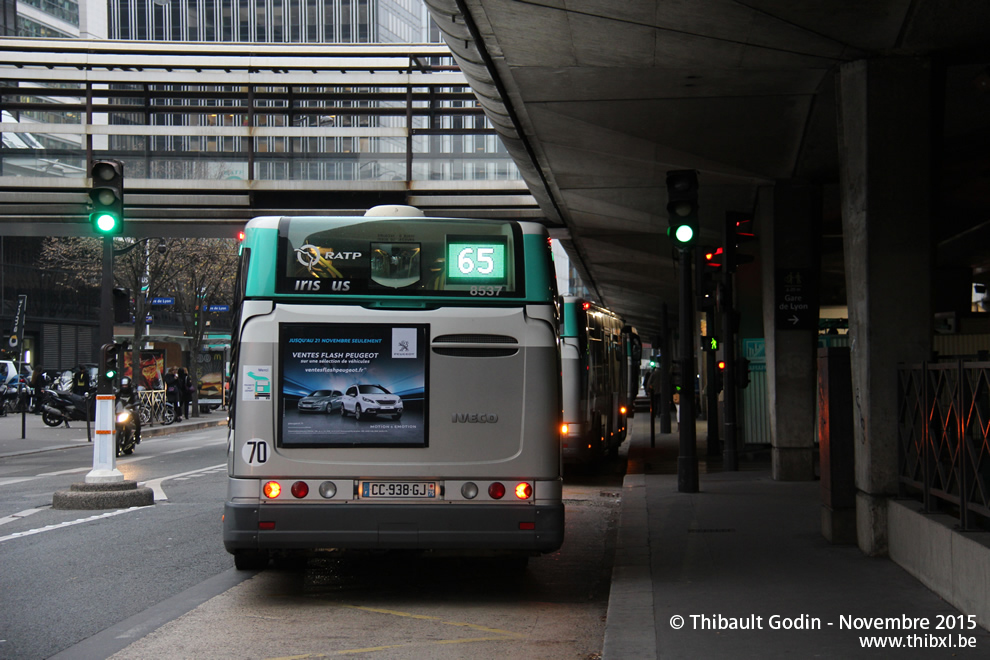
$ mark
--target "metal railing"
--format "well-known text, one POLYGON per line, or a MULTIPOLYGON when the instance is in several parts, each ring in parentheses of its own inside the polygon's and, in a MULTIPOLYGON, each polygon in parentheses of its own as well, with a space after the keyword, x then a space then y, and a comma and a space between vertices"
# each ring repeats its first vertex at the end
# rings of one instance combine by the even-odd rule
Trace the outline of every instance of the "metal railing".
POLYGON ((990 362, 957 362, 949 363, 926 363, 901 367, 899 371, 898 434, 900 449, 900 483, 905 494, 919 497, 927 513, 947 508, 957 513, 961 530, 990 528, 990 362))
POLYGON ((156 423, 161 424, 165 424, 165 409, 167 405, 166 396, 166 392, 163 388, 162 390, 143 390, 138 392, 138 406, 147 406, 147 412, 143 415, 142 424, 151 426, 156 423))

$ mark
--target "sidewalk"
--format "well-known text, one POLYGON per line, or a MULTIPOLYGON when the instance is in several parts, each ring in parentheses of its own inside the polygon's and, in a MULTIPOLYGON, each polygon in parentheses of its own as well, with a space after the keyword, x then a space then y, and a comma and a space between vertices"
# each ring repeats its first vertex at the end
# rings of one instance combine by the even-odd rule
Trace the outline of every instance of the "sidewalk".
POLYGON ((864 648, 859 638, 873 636, 902 644, 894 658, 986 657, 990 644, 990 632, 956 624, 954 630, 937 629, 939 615, 960 617, 958 612, 889 559, 865 557, 856 546, 831 545, 821 534, 820 482, 782 482, 771 480, 768 458, 741 459, 739 472, 720 472, 721 459, 706 463, 705 426, 698 424, 699 493, 680 493, 677 489, 678 434, 656 434, 656 447, 650 447, 649 414, 641 413, 634 418, 608 610, 603 660, 670 658, 840 658, 885 657, 885 651, 864 648), (929 628, 875 630, 875 618, 927 617, 929 628), (975 642, 975 648, 959 649, 962 642, 975 642))
MULTIPOLYGON (((89 445, 87 437, 87 426, 85 421, 70 421, 68 430, 64 425, 54 428, 46 426, 41 420, 41 416, 30 413, 23 415, 23 425, 21 413, 13 413, 0 417, 0 457, 76 448, 89 445)), ((225 410, 218 410, 213 412, 202 414, 199 418, 185 419, 167 426, 156 424, 142 428, 142 439, 167 434, 216 426, 226 425, 227 415, 225 410)))

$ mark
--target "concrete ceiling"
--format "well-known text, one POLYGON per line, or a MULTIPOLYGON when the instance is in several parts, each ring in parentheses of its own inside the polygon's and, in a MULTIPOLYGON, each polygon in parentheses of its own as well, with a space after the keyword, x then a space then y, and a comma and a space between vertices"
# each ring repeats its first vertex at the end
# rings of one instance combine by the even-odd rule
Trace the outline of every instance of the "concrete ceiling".
MULTIPOLYGON (((698 169, 702 244, 719 245, 726 211, 752 211, 758 186, 786 179, 826 185, 825 235, 842 232, 837 213, 838 165, 834 77, 841 63, 883 55, 931 55, 945 76, 946 101, 940 189, 940 260, 973 268, 978 278, 990 270, 990 5, 986 0, 821 0, 815 3, 780 0, 426 0, 431 11, 478 96, 522 170, 555 235, 561 237, 599 297, 649 337, 657 331, 661 303, 677 309, 677 265, 667 232, 665 176, 668 170, 698 169)), ((841 240, 825 241, 824 302, 843 296, 841 260, 841 240)))

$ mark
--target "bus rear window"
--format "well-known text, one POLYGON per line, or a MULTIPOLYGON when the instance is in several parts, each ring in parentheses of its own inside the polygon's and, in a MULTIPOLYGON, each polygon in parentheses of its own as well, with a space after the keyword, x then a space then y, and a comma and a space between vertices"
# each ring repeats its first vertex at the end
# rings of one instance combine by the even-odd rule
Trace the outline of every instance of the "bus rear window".
POLYGON ((298 218, 281 218, 279 225, 278 277, 275 292, 283 294, 360 296, 469 296, 522 297, 524 293, 521 232, 515 223, 446 219, 298 218))

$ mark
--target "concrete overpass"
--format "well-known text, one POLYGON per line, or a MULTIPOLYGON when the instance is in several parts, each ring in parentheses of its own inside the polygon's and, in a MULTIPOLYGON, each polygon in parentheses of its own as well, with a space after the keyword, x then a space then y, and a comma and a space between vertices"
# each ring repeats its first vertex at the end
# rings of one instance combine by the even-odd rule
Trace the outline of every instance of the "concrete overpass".
MULTIPOLYGON (((661 308, 677 313, 677 256, 667 238, 665 172, 684 169, 698 170, 702 244, 719 245, 727 211, 754 215, 758 262, 735 276, 742 308, 741 335, 764 338, 775 479, 813 479, 815 457, 817 324, 794 328, 779 314, 790 276, 810 278, 805 301, 849 307, 852 407, 847 419, 855 454, 854 536, 863 552, 900 557, 943 536, 933 530, 909 539, 888 528, 888 501, 913 479, 906 465, 918 457, 953 470, 925 425, 913 445, 903 419, 905 370, 897 364, 929 361, 933 347, 933 318, 941 311, 985 334, 986 319, 967 319, 973 283, 990 277, 990 4, 936 0, 822 1, 817 3, 635 0, 425 0, 485 110, 502 135, 548 221, 568 245, 600 299, 650 337, 661 333, 661 308)), ((974 406, 982 431, 955 447, 978 462, 963 481, 986 494, 990 480, 986 409, 974 406)), ((988 565, 986 553, 979 560, 961 561, 954 579, 965 584, 967 566, 988 565)), ((937 559, 926 567, 908 567, 929 584, 936 581, 926 571, 940 572, 937 559)), ((990 363, 972 367, 982 383, 990 363)), ((931 557, 951 556, 950 548, 940 544, 931 557)), ((921 416, 936 418, 940 413, 926 407, 921 416)))
MULTIPOLYGON (((851 3, 841 0, 811 3, 701 1, 689 3, 591 0, 585 2, 482 0, 428 0, 429 7, 488 113, 515 156, 547 218, 561 226, 604 302, 647 332, 657 330, 659 303, 676 299, 675 272, 667 239, 664 179, 667 170, 699 170, 702 244, 719 245, 725 211, 754 212, 761 188, 785 182, 790 186, 814 185, 822 190, 816 238, 822 252, 825 303, 844 302, 841 178, 856 148, 869 140, 873 159, 878 139, 916 155, 910 135, 931 154, 920 177, 933 207, 937 264, 969 269, 984 282, 990 275, 987 177, 980 165, 987 150, 990 92, 986 31, 990 24, 990 9, 985 3, 895 0, 851 3), (926 132, 924 140, 910 126, 890 125, 890 136, 876 136, 876 123, 912 120, 926 132), (869 135, 853 135, 855 114, 871 122, 869 135), (872 99, 855 99, 856 75, 864 79, 872 99), (914 67, 899 74, 878 69, 914 67)), ((759 234, 769 236, 765 222, 756 224, 759 234)))

